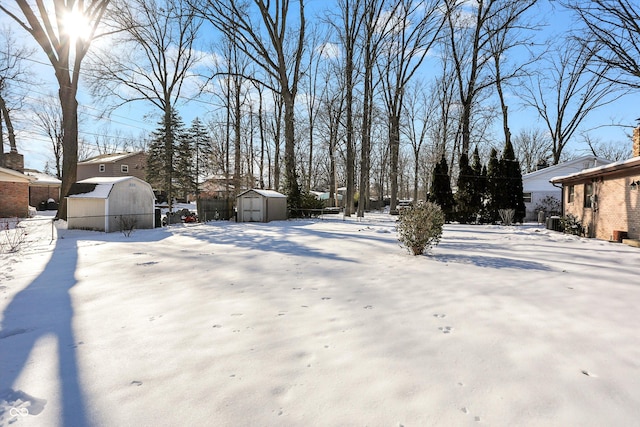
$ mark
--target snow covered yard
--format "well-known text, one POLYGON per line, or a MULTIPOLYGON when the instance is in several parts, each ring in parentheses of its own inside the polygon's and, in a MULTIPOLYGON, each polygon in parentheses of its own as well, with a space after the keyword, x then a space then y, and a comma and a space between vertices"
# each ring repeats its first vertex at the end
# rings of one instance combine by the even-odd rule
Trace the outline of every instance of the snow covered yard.
POLYGON ((640 423, 640 250, 622 245, 564 235, 533 226, 513 227, 447 225, 441 243, 427 256, 414 257, 398 245, 393 216, 370 214, 363 221, 335 216, 320 220, 273 222, 268 224, 216 222, 137 231, 130 236, 60 229, 56 241, 44 236, 16 253, 0 255, 0 424, 16 426, 422 426, 430 425, 557 426, 630 425, 640 423))

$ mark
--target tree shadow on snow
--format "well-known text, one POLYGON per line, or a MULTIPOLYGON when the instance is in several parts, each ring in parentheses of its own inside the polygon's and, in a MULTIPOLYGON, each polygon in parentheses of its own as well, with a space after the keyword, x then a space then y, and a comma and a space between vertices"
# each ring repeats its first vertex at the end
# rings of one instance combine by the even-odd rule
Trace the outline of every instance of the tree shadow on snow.
POLYGON ((70 291, 76 283, 75 273, 78 259, 76 239, 65 239, 56 241, 56 246, 47 265, 40 275, 30 284, 16 295, 2 314, 2 321, 0 325, 0 424, 5 425, 17 420, 13 418, 37 416, 47 409, 47 400, 41 396, 36 397, 29 394, 30 390, 15 390, 15 382, 25 368, 40 369, 48 364, 38 360, 32 365, 29 362, 31 354, 39 341, 53 337, 57 342, 55 346, 46 345, 46 349, 57 348, 57 366, 61 407, 59 425, 70 426, 84 426, 89 425, 86 414, 84 399, 79 380, 76 349, 78 344, 75 339, 72 325, 74 314, 70 291))
POLYGON ((550 267, 540 263, 510 258, 474 255, 440 254, 434 254, 429 257, 437 262, 474 265, 478 267, 500 269, 513 269, 528 270, 549 271, 553 270, 550 267))

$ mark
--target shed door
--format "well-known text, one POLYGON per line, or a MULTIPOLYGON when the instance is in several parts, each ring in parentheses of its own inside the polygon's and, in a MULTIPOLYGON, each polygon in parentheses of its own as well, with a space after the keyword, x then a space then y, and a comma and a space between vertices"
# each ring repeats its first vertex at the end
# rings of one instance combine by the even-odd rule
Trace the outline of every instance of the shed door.
POLYGON ((262 198, 259 196, 243 196, 242 201, 243 221, 259 222, 263 221, 262 208, 262 198))

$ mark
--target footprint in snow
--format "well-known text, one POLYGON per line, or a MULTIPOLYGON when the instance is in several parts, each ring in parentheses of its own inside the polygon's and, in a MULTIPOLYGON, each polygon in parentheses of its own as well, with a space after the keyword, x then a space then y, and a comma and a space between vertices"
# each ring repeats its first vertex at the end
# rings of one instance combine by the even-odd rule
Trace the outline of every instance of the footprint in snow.
POLYGON ((437 318, 445 318, 446 316, 446 314, 434 314, 433 316, 437 318))
POLYGON ((443 326, 445 327, 440 327, 438 328, 442 333, 447 334, 451 333, 452 332, 454 328, 449 326, 443 326))

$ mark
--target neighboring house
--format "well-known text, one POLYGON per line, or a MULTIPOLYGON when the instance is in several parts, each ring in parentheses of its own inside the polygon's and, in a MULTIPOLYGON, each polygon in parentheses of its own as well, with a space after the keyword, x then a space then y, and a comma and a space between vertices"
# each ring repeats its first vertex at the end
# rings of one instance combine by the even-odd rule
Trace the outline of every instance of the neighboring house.
POLYGON ((33 169, 25 169, 24 174, 33 178, 29 185, 29 204, 39 210, 56 210, 60 200, 61 181, 57 178, 33 169))
POLYGON ((553 177, 572 174, 590 168, 611 163, 611 161, 606 159, 594 156, 585 156, 548 167, 523 175, 523 193, 526 210, 525 221, 535 221, 538 217, 537 211, 542 204, 543 200, 548 197, 554 197, 560 204, 561 200, 561 188, 553 185, 550 181, 553 177))
POLYGON ((206 178, 200 183, 200 197, 207 199, 227 199, 234 191, 233 178, 231 175, 228 179, 224 176, 219 175, 206 178))
POLYGON ((582 226, 584 231, 587 236, 605 240, 615 240, 620 241, 626 236, 632 239, 640 239, 640 127, 634 129, 633 158, 582 171, 577 173, 552 178, 551 182, 555 184, 561 184, 563 191, 562 195, 563 215, 570 215, 575 216, 582 226))
POLYGON ((80 181, 88 178, 97 177, 110 177, 133 176, 142 180, 146 180, 147 155, 142 152, 135 152, 133 153, 118 153, 101 155, 79 162, 77 166, 77 180, 80 181))
POLYGON ((287 199, 285 195, 273 190, 250 189, 237 196, 237 222, 266 222, 278 220, 286 220, 288 216, 287 199))
POLYGON ((0 217, 15 217, 24 218, 29 216, 29 185, 32 178, 16 170, 0 167, 0 217))
POLYGON ((135 177, 95 177, 76 182, 73 186, 67 199, 67 220, 69 229, 86 229, 109 232, 120 231, 131 221, 135 221, 135 229, 151 228, 155 227, 155 198, 151 185, 135 177))

